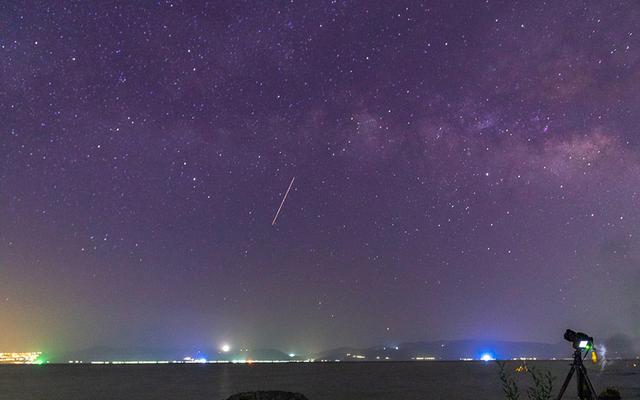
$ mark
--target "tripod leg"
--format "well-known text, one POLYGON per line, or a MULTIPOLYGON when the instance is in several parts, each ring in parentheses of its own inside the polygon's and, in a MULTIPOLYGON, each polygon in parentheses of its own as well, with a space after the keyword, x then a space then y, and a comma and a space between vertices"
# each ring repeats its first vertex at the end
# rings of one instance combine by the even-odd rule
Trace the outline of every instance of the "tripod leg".
POLYGON ((575 371, 575 366, 572 365, 570 370, 563 384, 557 397, 556 396, 556 400, 560 400, 562 397, 567 388, 570 381, 575 371))
POLYGON ((588 377, 586 368, 583 365, 581 368, 584 381, 586 384, 588 388, 591 393, 591 399, 596 399, 597 395, 597 394, 591 382, 589 377, 588 377))

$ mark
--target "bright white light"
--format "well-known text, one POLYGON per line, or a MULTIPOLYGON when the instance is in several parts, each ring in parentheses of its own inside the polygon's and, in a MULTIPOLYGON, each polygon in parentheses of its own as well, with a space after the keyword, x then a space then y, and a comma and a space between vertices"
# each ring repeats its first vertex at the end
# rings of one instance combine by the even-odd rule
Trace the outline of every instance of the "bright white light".
POLYGON ((496 359, 492 356, 492 355, 488 353, 483 353, 481 357, 481 360, 486 362, 488 361, 492 361, 496 359))
POLYGON ((295 357, 295 354, 293 353, 289 353, 289 355, 288 353, 289 357, 295 357))
POLYGON ((584 340, 579 342, 579 347, 582 348, 587 348, 589 343, 588 341, 584 340))
POLYGON ((231 349, 230 345, 225 343, 221 347, 222 352, 228 353, 231 349))

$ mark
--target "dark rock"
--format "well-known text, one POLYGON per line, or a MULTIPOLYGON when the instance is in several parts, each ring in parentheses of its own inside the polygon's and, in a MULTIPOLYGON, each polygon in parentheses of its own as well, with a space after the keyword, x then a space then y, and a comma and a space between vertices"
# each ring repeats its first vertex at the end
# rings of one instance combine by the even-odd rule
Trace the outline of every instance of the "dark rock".
POLYGON ((228 400, 308 400, 305 396, 299 393, 280 391, 257 391, 253 392, 248 392, 238 393, 231 396, 226 399, 228 400))
POLYGON ((599 400, 620 400, 621 398, 620 392, 615 388, 613 387, 607 387, 598 397, 599 400))

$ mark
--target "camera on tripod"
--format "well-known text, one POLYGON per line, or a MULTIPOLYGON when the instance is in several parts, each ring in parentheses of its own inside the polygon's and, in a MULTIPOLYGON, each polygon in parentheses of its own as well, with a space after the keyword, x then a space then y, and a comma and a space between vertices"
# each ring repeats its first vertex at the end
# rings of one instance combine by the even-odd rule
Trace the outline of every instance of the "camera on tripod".
POLYGON ((576 332, 568 328, 564 334, 564 339, 572 343, 574 350, 573 359, 570 370, 564 382, 556 399, 561 400, 566 390, 573 375, 576 374, 577 380, 577 392, 579 400, 596 400, 596 392, 587 374, 587 370, 583 364, 583 351, 585 358, 590 351, 592 352, 592 360, 596 360, 594 345, 594 338, 582 332, 576 332))
POLYGON ((570 329, 567 329, 564 334, 564 339, 572 343, 574 349, 579 350, 577 349, 588 351, 593 347, 594 338, 582 332, 576 332, 570 329))

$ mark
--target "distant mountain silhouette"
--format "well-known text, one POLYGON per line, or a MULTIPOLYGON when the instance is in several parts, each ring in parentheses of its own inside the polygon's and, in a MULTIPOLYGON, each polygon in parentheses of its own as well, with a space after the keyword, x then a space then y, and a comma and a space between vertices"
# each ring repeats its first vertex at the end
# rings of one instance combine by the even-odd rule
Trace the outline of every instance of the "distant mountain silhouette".
MULTIPOLYGON (((556 358, 567 358, 571 356, 572 350, 571 344, 565 341, 554 343, 520 342, 479 340, 452 340, 448 341, 431 341, 402 343, 396 346, 376 346, 363 348, 343 347, 312 354, 302 354, 291 356, 277 349, 240 349, 226 353, 213 349, 204 349, 200 351, 190 349, 140 348, 118 348, 99 346, 77 351, 48 355, 51 362, 66 362, 76 360, 87 362, 94 361, 181 360, 186 357, 216 361, 252 360, 257 361, 267 360, 278 361, 297 361, 309 359, 335 361, 404 361, 424 359, 446 360, 479 359, 484 355, 499 359, 526 358, 551 359, 556 358)), ((606 348, 608 358, 634 358, 640 355, 634 345, 637 341, 624 336, 616 335, 600 343, 596 340, 596 347, 606 348)))
POLYGON ((317 354, 315 358, 331 360, 399 360, 428 359, 432 358, 439 360, 478 359, 485 355, 496 358, 506 359, 524 357, 547 358, 561 358, 570 356, 572 349, 568 343, 558 343, 554 344, 544 343, 522 342, 462 340, 442 341, 402 343, 397 346, 379 346, 359 349, 343 348, 327 351, 317 354))
POLYGON ((103 346, 98 346, 90 348, 58 354, 52 357, 56 362, 81 361, 87 362, 92 361, 123 361, 146 360, 180 360, 186 356, 192 356, 193 351, 183 350, 139 347, 137 348, 118 348, 103 346))
MULTIPOLYGON (((556 343, 520 342, 479 340, 447 340, 443 341, 432 341, 403 343, 396 346, 379 346, 364 348, 340 348, 322 352, 314 355, 313 358, 326 360, 359 361, 395 360, 397 361, 433 358, 437 360, 479 359, 484 355, 499 359, 528 358, 549 359, 570 357, 573 351, 570 343, 564 341, 556 343)), ((601 342, 596 341, 596 348, 602 350, 606 349, 606 353, 609 358, 634 358, 639 356, 638 349, 634 344, 639 342, 620 335, 616 335, 601 342)))
POLYGON ((118 348, 103 346, 97 346, 82 350, 50 355, 51 362, 56 362, 81 361, 85 362, 96 361, 148 361, 155 360, 180 361, 187 357, 211 361, 256 360, 274 360, 278 361, 293 360, 299 360, 299 357, 291 357, 287 354, 275 349, 252 349, 233 351, 226 353, 212 349, 195 350, 191 349, 181 349, 147 348, 142 347, 134 348, 118 348))

